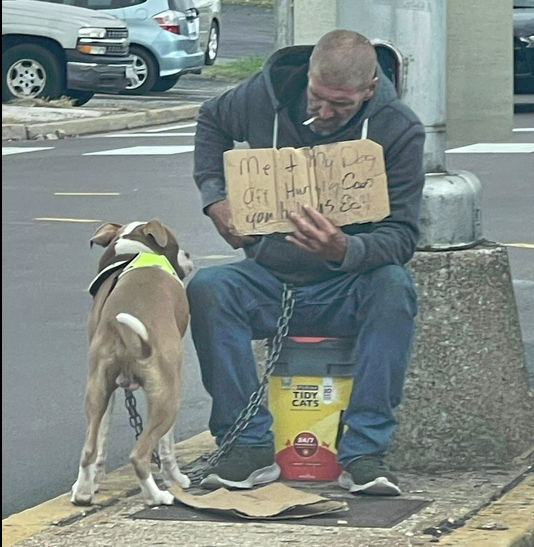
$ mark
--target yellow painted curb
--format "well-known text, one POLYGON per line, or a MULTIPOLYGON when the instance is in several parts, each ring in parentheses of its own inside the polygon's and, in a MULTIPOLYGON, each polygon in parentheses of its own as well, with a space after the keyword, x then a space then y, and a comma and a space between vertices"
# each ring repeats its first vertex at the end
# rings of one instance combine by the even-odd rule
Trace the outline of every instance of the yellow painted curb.
POLYGON ((534 537, 534 474, 529 474, 521 483, 501 498, 484 509, 466 523, 466 525, 440 540, 439 545, 443 547, 525 547, 533 545, 534 537))
MULTIPOLYGON (((78 518, 95 509, 91 507, 84 508, 75 506, 70 503, 70 494, 65 494, 24 511, 10 516, 2 521, 2 547, 10 547, 52 526, 59 521, 78 518)), ((95 505, 108 505, 117 500, 124 499, 133 490, 139 486, 131 465, 127 465, 107 475, 100 491, 95 498, 95 505)), ((177 444, 176 448, 179 461, 184 464, 192 461, 201 455, 214 449, 215 445, 209 432, 204 432, 188 440, 177 444)))

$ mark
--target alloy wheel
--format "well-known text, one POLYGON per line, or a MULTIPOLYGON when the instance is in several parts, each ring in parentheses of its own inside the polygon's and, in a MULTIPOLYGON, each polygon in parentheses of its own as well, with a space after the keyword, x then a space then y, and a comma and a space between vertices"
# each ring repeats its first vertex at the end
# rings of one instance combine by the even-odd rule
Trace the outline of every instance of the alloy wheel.
POLYGON ((210 33, 207 51, 208 56, 209 60, 213 62, 217 56, 219 44, 219 34, 217 26, 213 25, 211 28, 210 33))
POLYGON ((130 83, 125 89, 132 90, 137 89, 142 86, 145 82, 148 76, 149 69, 147 64, 143 58, 134 54, 133 57, 134 60, 133 65, 134 71, 137 78, 137 83, 130 83))
POLYGON ((33 59, 20 59, 12 65, 8 71, 7 84, 10 93, 19 98, 33 98, 37 97, 44 91, 47 80, 47 75, 45 70, 39 62, 33 59))

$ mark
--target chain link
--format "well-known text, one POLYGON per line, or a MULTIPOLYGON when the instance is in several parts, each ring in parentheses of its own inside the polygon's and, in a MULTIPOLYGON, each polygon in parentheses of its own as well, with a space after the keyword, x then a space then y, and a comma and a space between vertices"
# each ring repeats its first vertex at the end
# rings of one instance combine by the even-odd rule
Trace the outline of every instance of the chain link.
POLYGON ((277 332, 273 339, 269 356, 266 362, 266 369, 262 380, 257 390, 250 396, 248 404, 241 412, 234 424, 224 437, 217 451, 203 458, 207 462, 202 467, 188 474, 192 484, 196 484, 200 483, 208 469, 218 464, 221 460, 229 451, 239 437, 248 426, 253 417, 258 413, 260 406, 265 395, 270 377, 280 356, 283 340, 288 335, 289 329, 289 322, 293 314, 295 302, 293 294, 293 286, 284 284, 282 300, 282 313, 277 322, 277 332))
MULTIPOLYGON (((143 422, 141 416, 137 410, 137 406, 136 399, 132 391, 128 389, 125 389, 125 405, 128 411, 129 415, 129 419, 131 427, 135 430, 135 436, 137 441, 143 430, 143 422)), ((153 452, 151 461, 157 464, 161 469, 161 463, 159 455, 155 449, 153 452)))

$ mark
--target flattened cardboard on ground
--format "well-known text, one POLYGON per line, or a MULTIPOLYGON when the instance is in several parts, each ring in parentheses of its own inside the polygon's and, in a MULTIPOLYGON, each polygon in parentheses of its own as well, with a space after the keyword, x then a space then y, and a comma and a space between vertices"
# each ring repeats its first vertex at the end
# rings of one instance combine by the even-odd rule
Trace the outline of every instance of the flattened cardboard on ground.
POLYGON ((224 154, 224 165, 227 191, 232 221, 232 231, 237 235, 269 234, 275 232, 293 232, 295 226, 287 219, 290 212, 302 213, 302 206, 306 204, 318 209, 337 226, 380 221, 390 214, 388 191, 383 150, 379 144, 369 140, 358 140, 322 145, 311 148, 253 149, 239 149, 228 151, 224 154))
POLYGON ((199 496, 188 494, 176 485, 170 490, 178 501, 192 508, 235 516, 246 519, 282 519, 303 518, 349 510, 346 502, 333 501, 323 497, 291 488, 281 483, 274 483, 256 490, 242 491, 231 491, 221 488, 208 494, 199 496))

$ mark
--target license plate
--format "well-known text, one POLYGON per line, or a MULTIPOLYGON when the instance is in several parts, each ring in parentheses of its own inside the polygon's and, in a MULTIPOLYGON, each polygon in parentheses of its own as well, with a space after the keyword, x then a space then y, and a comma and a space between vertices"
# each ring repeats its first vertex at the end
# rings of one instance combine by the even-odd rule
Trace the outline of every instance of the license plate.
POLYGON ((194 21, 188 21, 187 24, 188 29, 188 33, 191 38, 197 38, 199 34, 199 21, 197 17, 194 21))

